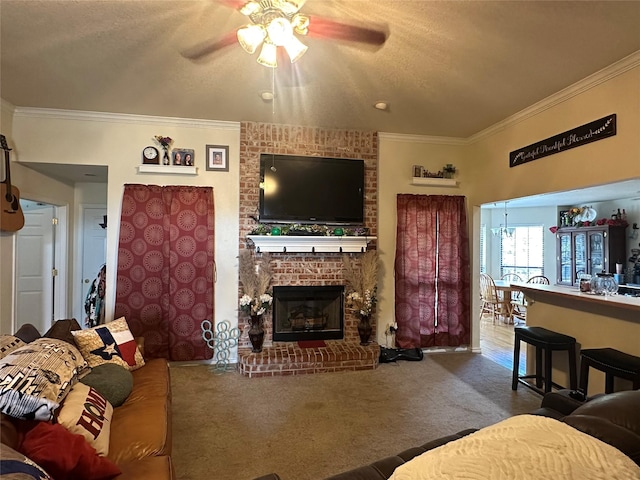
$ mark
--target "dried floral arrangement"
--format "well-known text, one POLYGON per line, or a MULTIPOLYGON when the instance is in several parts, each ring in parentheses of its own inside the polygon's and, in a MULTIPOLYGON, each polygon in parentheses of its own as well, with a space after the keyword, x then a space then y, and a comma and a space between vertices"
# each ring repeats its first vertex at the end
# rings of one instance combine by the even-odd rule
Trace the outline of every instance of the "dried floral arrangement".
POLYGON ((360 269, 352 258, 345 254, 343 256, 343 273, 348 289, 347 302, 349 306, 355 309, 360 316, 370 316, 375 309, 377 301, 378 254, 377 250, 369 250, 361 256, 360 269))
POLYGON ((240 309, 244 312, 250 315, 263 315, 268 311, 272 304, 272 297, 268 292, 273 274, 270 255, 264 253, 257 261, 251 251, 247 250, 241 250, 239 257, 239 278, 244 293, 240 299, 240 309))

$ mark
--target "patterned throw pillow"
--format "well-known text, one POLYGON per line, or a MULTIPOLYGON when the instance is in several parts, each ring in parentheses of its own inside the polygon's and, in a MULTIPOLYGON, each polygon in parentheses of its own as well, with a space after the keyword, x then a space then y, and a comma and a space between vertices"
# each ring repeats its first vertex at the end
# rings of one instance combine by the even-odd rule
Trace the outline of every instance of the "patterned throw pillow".
POLYGON ((136 370, 144 365, 144 360, 129 329, 128 325, 124 317, 106 324, 87 329, 72 332, 76 343, 83 356, 92 368, 105 363, 115 363, 131 370, 136 370))
POLYGON ((1 359, 22 346, 27 345, 21 339, 12 335, 0 335, 0 359, 1 359))
POLYGON ((97 451, 98 455, 104 456, 108 455, 111 423, 113 412, 113 407, 107 400, 94 389, 82 383, 77 383, 71 390, 65 399, 58 412, 57 421, 72 433, 82 435, 93 448, 97 451))
POLYGON ((76 347, 58 339, 41 338, 15 350, 0 361, 0 411, 10 416, 23 419, 48 421, 53 418, 53 413, 78 379, 78 375, 88 367, 86 362, 76 347))

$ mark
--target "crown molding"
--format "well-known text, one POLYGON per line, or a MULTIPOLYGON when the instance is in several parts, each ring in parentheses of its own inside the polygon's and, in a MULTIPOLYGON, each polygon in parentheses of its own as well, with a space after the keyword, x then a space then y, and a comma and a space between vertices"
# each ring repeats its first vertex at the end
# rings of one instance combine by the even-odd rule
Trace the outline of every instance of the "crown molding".
POLYGON ((535 116, 547 110, 606 82, 634 68, 640 66, 640 50, 610 65, 599 71, 548 97, 507 118, 500 122, 467 138, 466 142, 471 144, 493 135, 499 131, 535 116))
POLYGON ((118 123, 147 125, 152 124, 166 126, 176 126, 196 128, 211 128, 240 131, 240 122, 236 122, 170 117, 162 117, 142 115, 70 110, 23 107, 15 107, 14 116, 19 117, 43 118, 63 120, 91 121, 107 123, 118 123))
POLYGON ((456 137, 430 136, 425 135, 405 134, 379 132, 378 134, 379 138, 392 141, 398 141, 406 143, 421 143, 430 144, 453 145, 464 145, 468 143, 467 139, 456 137))

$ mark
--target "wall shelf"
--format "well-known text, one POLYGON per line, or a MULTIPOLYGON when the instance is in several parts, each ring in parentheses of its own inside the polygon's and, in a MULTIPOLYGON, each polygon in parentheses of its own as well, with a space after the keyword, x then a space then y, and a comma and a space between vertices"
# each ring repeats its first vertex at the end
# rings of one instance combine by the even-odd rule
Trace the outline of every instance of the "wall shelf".
POLYGON ((429 177, 412 177, 411 185, 429 186, 450 187, 458 187, 458 181, 454 179, 443 178, 429 177))
POLYGON ((353 253, 366 251, 368 243, 378 238, 371 236, 300 236, 248 235, 247 238, 252 241, 255 246, 257 252, 270 253, 298 253, 302 252, 309 253, 353 253))
POLYGON ((138 166, 138 174, 144 173, 159 174, 187 175, 197 175, 197 167, 193 166, 183 166, 161 165, 143 164, 138 166))

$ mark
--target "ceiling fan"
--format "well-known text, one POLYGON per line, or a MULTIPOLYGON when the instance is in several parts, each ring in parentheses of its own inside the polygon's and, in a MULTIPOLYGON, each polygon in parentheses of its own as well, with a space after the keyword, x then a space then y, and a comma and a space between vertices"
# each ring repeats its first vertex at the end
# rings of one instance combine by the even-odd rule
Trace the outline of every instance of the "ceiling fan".
POLYGON ((272 69, 277 67, 278 51, 284 49, 293 64, 309 49, 297 36, 305 36, 355 42, 378 46, 384 44, 388 35, 384 29, 371 28, 306 14, 299 12, 306 0, 219 0, 223 3, 237 10, 250 19, 251 23, 231 32, 220 38, 203 42, 182 52, 183 57, 193 60, 198 60, 235 43, 237 41, 247 53, 253 54, 261 47, 257 62, 272 69))

